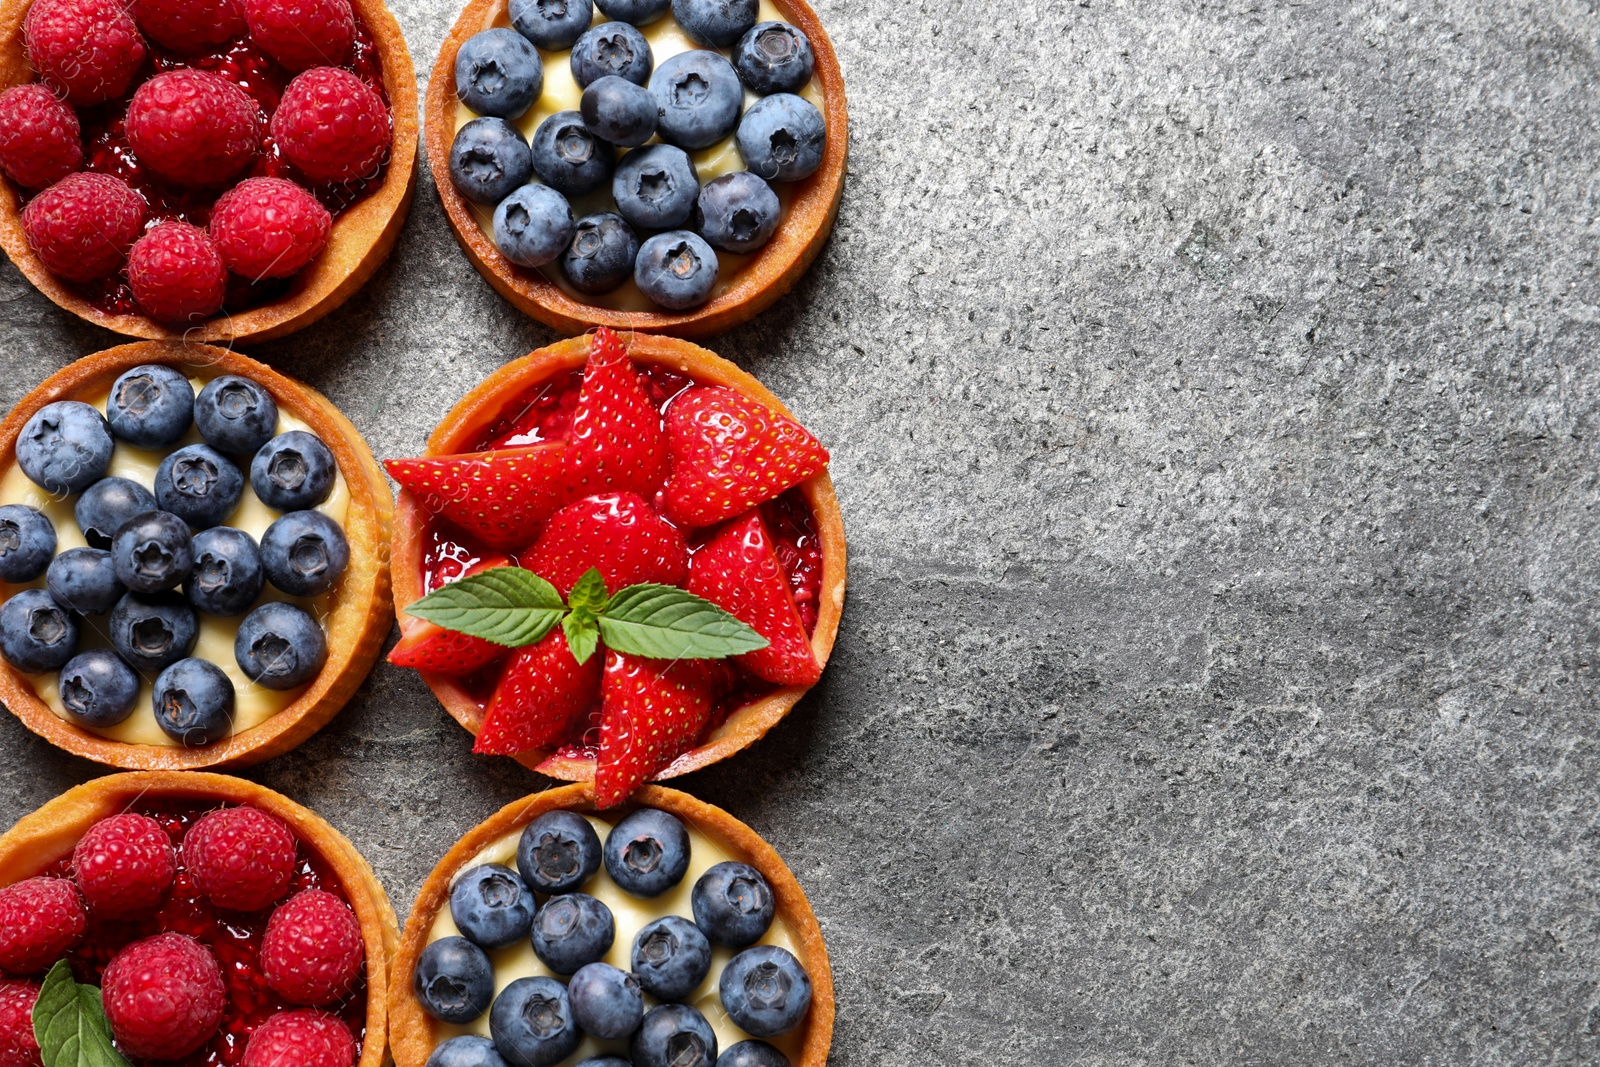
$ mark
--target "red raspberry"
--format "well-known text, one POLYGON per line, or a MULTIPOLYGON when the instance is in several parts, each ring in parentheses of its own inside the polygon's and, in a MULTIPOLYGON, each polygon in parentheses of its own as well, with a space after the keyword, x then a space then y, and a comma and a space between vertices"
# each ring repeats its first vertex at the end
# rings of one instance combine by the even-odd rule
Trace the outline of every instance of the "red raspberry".
POLYGON ((65 93, 69 102, 82 107, 120 97, 146 58, 146 45, 135 23, 117 0, 35 0, 24 22, 24 37, 28 59, 43 81, 65 93))
POLYGON ((322 890, 306 890, 291 898, 271 916, 261 942, 260 957, 261 970, 271 988, 290 1003, 319 1006, 330 1004, 346 996, 360 976, 365 950, 359 923, 349 906, 333 894, 322 890))
POLYGON ((75 112, 42 84, 15 86, 0 95, 0 167, 18 184, 32 189, 46 186, 77 170, 83 159, 79 123, 75 112))
POLYGON ((109 917, 128 918, 159 909, 175 875, 175 860, 169 836, 159 823, 146 816, 129 813, 104 819, 91 827, 77 845, 73 859, 76 882, 90 908, 109 917))
POLYGON ((42 1060, 32 1024, 31 1014, 39 993, 39 987, 33 983, 20 981, 0 981, 0 1067, 42 1067, 42 1060))
POLYGON ((348 60, 353 49, 355 27, 353 11, 349 0, 244 0, 245 15, 253 40, 289 71, 297 72, 320 66, 340 66, 348 60))
POLYGON ((155 75, 137 89, 127 109, 126 126, 128 140, 140 162, 157 176, 183 187, 205 187, 223 184, 249 164, 260 148, 261 127, 259 110, 254 100, 233 82, 206 70, 180 69, 155 75))
POLYGON ((136 1059, 172 1060, 180 1058, 200 1048, 216 1033, 226 1005, 226 995, 220 967, 211 952, 192 937, 170 931, 131 944, 120 951, 103 972, 102 991, 105 1014, 121 1051, 136 1059))
POLYGON ((137 24, 149 38, 165 48, 181 53, 193 53, 203 51, 243 34, 246 29, 242 0, 131 0, 128 7, 137 24))
POLYGON ((137 241, 129 253, 127 275, 134 298, 147 315, 159 321, 178 323, 207 318, 221 308, 226 292, 226 268, 215 246, 205 231, 180 220, 158 224, 137 241))
POLYGON ((319 254, 327 243, 332 221, 329 212, 311 193, 293 182, 276 178, 248 178, 222 196, 213 208, 208 230, 226 264, 233 272, 252 280, 293 275, 319 254))
POLYGON ((79 943, 85 930, 87 918, 80 892, 69 880, 58 878, 34 877, 0 889, 0 969, 15 975, 31 974, 51 965, 79 943))
POLYGON ((147 204, 131 187, 116 177, 95 173, 73 173, 33 198, 24 209, 22 220, 27 241, 50 272, 72 281, 90 281, 106 277, 118 269, 144 226, 147 204))
POLYGON ((296 868, 296 841, 289 829, 273 816, 252 807, 233 807, 210 812, 197 821, 187 832, 182 843, 183 861, 198 890, 218 907, 235 911, 257 911, 270 905, 286 895, 296 868))
POLYGON ((315 183, 342 182, 374 175, 387 156, 391 137, 388 111, 379 95, 355 74, 338 68, 320 67, 299 74, 285 90, 271 121, 271 134, 289 161, 315 183))
MULTIPOLYGON (((252 1034, 246 1047, 241 1067, 282 1067, 291 1063, 296 1067, 351 1067, 356 1061, 356 1047, 349 1028, 339 1018, 316 1011, 303 1010, 284 1012, 271 1017, 252 1034)), ((7 1067, 1 1060, 0 1067, 7 1067)))

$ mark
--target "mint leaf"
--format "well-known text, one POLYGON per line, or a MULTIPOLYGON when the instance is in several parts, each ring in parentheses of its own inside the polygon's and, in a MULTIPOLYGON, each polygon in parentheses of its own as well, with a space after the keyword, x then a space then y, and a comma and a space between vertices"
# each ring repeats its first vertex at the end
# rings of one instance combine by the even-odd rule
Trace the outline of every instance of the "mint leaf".
POLYGON ((599 632, 596 618, 588 613, 572 612, 563 619, 562 625, 569 649, 578 663, 583 665, 594 653, 598 644, 599 632))
POLYGON ((549 582, 530 571, 519 567, 498 567, 488 569, 445 586, 408 606, 405 610, 412 615, 452 631, 463 633, 513 648, 538 643, 560 620, 565 608, 559 593, 549 582))
POLYGON ((747 625, 710 602, 675 587, 646 583, 628 587, 616 593, 597 622, 606 646, 623 653, 661 659, 725 658, 767 647, 768 641, 747 625))
POLYGON ((116 1051, 104 1013, 100 990, 93 986, 76 984, 69 963, 62 959, 52 967, 44 981, 32 1015, 35 1035, 45 1067, 130 1067, 127 1060, 116 1051))
POLYGON ((606 608, 609 598, 604 579, 597 568, 592 568, 579 578, 568 595, 568 606, 574 613, 584 613, 597 618, 606 608))
POLYGON ((597 647, 599 636, 597 621, 599 615, 607 606, 609 599, 604 579, 597 568, 591 568, 580 577, 568 594, 568 603, 571 611, 563 620, 562 624, 569 648, 579 664, 586 663, 597 647))

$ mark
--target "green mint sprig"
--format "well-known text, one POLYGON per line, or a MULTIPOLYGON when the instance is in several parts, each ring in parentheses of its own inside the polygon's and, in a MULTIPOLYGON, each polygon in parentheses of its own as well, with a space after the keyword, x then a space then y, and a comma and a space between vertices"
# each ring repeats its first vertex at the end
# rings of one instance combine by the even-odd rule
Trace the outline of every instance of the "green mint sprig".
POLYGON ((45 1067, 130 1067, 128 1061, 115 1049, 102 1002, 101 992, 97 987, 77 983, 67 960, 60 960, 51 968, 42 984, 32 1015, 33 1028, 45 1067))

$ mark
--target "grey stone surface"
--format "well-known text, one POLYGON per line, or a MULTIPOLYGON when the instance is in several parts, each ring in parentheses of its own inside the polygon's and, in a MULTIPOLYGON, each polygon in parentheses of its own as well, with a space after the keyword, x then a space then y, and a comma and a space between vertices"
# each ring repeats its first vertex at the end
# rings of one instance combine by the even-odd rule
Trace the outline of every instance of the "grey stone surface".
MULTIPOLYGON (((1600 834, 1596 831, 1597 449, 1600 19, 1592 2, 1294 4, 821 0, 852 91, 852 169, 837 233, 813 273, 765 318, 712 344, 766 380, 829 445, 850 536, 852 589, 836 655, 820 688, 762 745, 682 784, 767 834, 796 870, 827 932, 839 985, 835 1064, 1586 1063, 1600 1062, 1600 834)), ((502 302, 459 254, 426 179, 396 255, 365 290, 318 327, 254 352, 331 394, 383 455, 413 453, 448 404, 500 363, 553 338, 502 302)), ((480 761, 414 676, 382 666, 336 723, 299 751, 250 773, 323 811, 370 856, 402 912, 447 843, 498 805, 543 783, 506 761, 480 761)), ((114 341, 53 309, 8 266, 0 271, 0 401, 12 402, 48 372, 114 341)), ((5 822, 99 770, 58 754, 0 718, 5 822)), ((456 13, 450 0, 400 0, 396 7, 424 72, 456 13)))

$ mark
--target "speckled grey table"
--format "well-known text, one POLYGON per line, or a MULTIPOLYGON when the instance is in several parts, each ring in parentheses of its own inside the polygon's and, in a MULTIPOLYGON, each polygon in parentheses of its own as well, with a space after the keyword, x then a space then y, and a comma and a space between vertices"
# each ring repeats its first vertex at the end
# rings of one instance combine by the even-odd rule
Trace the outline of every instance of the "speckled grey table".
MULTIPOLYGON (((795 295, 713 346, 762 377, 829 444, 851 542, 852 588, 836 655, 820 688, 761 746, 684 783, 768 835, 797 871, 826 930, 839 983, 835 1064, 1568 1064, 1600 1062, 1600 728, 1596 724, 1597 563, 1600 168, 1600 15, 1591 1, 1122 4, 1090 0, 821 0, 850 85, 855 138, 845 202, 833 243, 795 295)), ((498 364, 553 338, 502 302, 458 253, 426 177, 397 253, 364 292, 319 326, 255 352, 335 398, 383 456, 414 452, 447 405, 498 364)), ((332 728, 252 775, 322 810, 372 859, 402 912, 438 855, 464 828, 542 781, 506 761, 481 761, 414 676, 382 666, 332 728)), ((9 404, 48 372, 113 340, 56 311, 7 266, 0 270, 0 399, 9 404)), ((4 822, 99 770, 58 754, 0 717, 4 822)), ((455 14, 452 0, 401 0, 396 9, 425 71, 455 14)))

